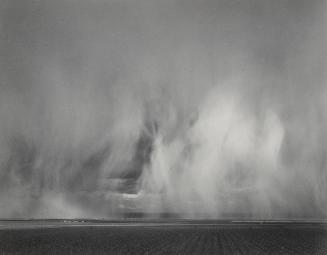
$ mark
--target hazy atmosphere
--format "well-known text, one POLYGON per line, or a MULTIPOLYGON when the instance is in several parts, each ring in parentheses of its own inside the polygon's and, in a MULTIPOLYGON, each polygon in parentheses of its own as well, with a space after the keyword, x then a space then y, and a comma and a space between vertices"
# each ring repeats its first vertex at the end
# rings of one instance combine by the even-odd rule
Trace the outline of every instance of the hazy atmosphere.
POLYGON ((116 218, 132 213, 143 213, 150 215, 170 214, 185 218, 215 218, 234 217, 257 218, 327 218, 327 2, 322 0, 63 0, 0 0, 0 218, 116 218))

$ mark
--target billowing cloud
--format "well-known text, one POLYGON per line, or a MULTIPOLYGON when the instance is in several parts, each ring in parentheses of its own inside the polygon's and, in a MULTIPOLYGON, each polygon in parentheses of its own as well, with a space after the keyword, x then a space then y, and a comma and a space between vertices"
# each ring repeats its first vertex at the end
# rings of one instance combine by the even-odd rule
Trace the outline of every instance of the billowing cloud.
POLYGON ((137 1, 96 0, 26 1, 3 1, 0 11, 0 217, 116 217, 128 213, 172 213, 185 217, 218 217, 234 216, 274 218, 287 217, 307 217, 320 218, 326 216, 327 156, 326 21, 326 4, 324 0, 309 1, 230 1, 147 0, 137 1))

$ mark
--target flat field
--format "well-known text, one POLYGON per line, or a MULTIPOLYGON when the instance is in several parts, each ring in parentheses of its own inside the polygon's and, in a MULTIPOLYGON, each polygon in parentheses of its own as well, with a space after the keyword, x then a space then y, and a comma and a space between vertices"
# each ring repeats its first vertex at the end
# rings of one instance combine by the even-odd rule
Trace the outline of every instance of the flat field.
POLYGON ((0 222, 0 254, 81 254, 184 254, 188 255, 197 254, 288 254, 327 254, 327 225, 322 223, 298 223, 276 222, 272 223, 244 222, 235 223, 199 222, 144 222, 108 222, 104 223, 98 222, 20 222, 0 222))

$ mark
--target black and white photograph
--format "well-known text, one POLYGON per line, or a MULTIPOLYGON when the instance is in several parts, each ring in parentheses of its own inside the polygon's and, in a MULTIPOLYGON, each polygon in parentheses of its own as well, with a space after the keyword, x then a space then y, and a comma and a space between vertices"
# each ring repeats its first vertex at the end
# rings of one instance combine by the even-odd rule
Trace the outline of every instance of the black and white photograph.
POLYGON ((208 255, 212 254, 231 255, 322 255, 327 254, 327 0, 0 0, 0 255, 105 255, 208 255))

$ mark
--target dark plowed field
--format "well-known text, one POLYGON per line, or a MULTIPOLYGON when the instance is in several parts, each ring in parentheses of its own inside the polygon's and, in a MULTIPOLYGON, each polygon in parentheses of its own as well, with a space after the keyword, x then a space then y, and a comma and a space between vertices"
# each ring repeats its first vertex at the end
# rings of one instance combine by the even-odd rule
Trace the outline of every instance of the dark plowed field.
POLYGON ((6 228, 0 229, 0 254, 102 254, 184 254, 188 255, 195 254, 305 254, 311 255, 316 254, 327 254, 327 232, 324 224, 228 224, 206 225, 197 224, 193 225, 158 225, 148 226, 94 226, 70 226, 50 227, 6 228))

